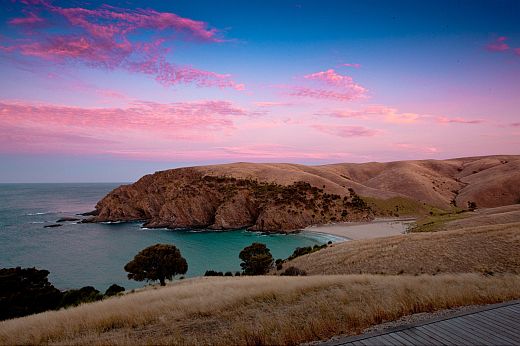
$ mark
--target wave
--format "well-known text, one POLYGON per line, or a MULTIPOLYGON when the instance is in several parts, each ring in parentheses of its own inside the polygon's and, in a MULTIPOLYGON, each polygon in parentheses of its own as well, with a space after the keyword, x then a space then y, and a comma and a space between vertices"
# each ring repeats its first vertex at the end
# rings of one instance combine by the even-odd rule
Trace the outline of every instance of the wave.
POLYGON ((38 212, 34 213, 30 213, 24 214, 27 216, 32 216, 43 215, 52 214, 52 212, 38 212))
POLYGON ((41 221, 33 221, 29 223, 32 224, 42 224, 46 222, 41 221))

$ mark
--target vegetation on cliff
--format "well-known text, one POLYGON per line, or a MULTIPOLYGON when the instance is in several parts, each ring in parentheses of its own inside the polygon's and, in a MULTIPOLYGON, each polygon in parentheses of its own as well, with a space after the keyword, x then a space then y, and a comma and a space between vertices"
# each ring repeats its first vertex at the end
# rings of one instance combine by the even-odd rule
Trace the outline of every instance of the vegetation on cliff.
POLYGON ((369 220, 373 218, 372 210, 353 189, 349 189, 347 194, 342 196, 325 192, 323 188, 312 186, 308 182, 299 181, 286 185, 269 182, 261 182, 251 179, 240 179, 229 177, 202 175, 194 169, 184 169, 156 173, 152 176, 145 176, 136 183, 117 188, 98 203, 93 221, 144 221, 147 227, 232 229, 245 228, 255 231, 276 232, 286 232, 304 228, 310 225, 344 221, 354 221, 369 220))

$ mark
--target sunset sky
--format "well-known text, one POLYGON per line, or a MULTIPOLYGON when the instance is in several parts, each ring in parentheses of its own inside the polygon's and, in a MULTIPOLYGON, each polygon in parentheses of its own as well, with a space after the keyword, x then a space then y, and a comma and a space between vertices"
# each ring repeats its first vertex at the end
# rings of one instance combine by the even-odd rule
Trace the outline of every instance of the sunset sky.
POLYGON ((494 154, 520 154, 520 1, 197 1, 79 1, 1 0, 0 23, 0 182, 43 182, 132 181, 149 172, 181 166, 242 161, 316 164, 414 159, 433 159, 494 154))

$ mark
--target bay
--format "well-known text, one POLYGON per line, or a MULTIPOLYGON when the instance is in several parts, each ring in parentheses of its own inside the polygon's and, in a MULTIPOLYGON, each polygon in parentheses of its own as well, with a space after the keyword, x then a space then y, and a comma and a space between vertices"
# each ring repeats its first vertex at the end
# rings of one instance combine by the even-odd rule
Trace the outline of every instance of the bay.
POLYGON ((89 184, 0 184, 0 267, 33 267, 50 270, 49 280, 59 289, 78 288, 89 285, 93 286, 102 291, 114 283, 130 288, 142 287, 145 283, 128 280, 123 267, 137 252, 146 247, 158 243, 176 244, 187 261, 189 267, 186 277, 201 276, 206 270, 229 271, 240 271, 239 251, 254 242, 265 243, 271 251, 275 259, 288 257, 296 247, 311 246, 337 240, 333 237, 309 232, 287 235, 278 234, 268 235, 243 230, 229 231, 150 229, 142 228, 141 223, 83 224, 72 222, 64 222, 62 227, 44 228, 44 226, 55 223, 59 218, 93 210, 97 202, 120 183, 93 183, 89 184))

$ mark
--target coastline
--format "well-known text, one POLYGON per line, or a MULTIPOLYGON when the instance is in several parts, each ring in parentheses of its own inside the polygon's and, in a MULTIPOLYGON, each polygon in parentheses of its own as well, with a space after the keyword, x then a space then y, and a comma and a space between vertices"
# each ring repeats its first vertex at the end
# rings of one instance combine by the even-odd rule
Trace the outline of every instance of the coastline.
POLYGON ((315 225, 305 228, 304 231, 308 232, 325 234, 334 236, 348 240, 353 240, 370 239, 396 235, 405 234, 409 227, 409 225, 417 219, 409 217, 411 218, 377 218, 370 222, 361 222, 339 223, 320 225, 315 225))

